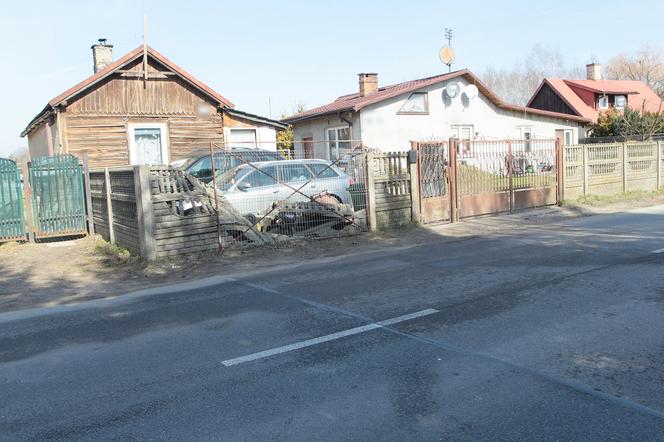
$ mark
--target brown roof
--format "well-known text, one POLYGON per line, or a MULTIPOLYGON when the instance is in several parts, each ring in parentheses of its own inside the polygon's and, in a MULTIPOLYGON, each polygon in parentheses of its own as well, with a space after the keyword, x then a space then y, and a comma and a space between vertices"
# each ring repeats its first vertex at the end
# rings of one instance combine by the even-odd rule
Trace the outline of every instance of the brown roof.
POLYGON ((332 102, 294 115, 281 120, 287 123, 293 123, 332 114, 349 111, 358 111, 367 106, 435 84, 459 77, 465 78, 468 82, 477 86, 480 92, 490 100, 496 106, 503 109, 531 114, 582 122, 589 122, 586 118, 582 117, 530 108, 515 105, 504 102, 483 83, 468 69, 464 69, 455 72, 409 81, 379 88, 377 92, 361 97, 358 92, 341 96, 332 102))
POLYGON ((598 116, 598 111, 584 102, 573 88, 583 89, 594 93, 624 95, 628 96, 627 103, 629 108, 637 110, 645 109, 650 112, 656 112, 660 110, 661 99, 643 81, 621 80, 569 80, 549 78, 545 78, 531 98, 527 106, 530 106, 544 84, 548 84, 570 107, 577 115, 596 121, 598 116))
MULTIPOLYGON (((37 124, 47 118, 53 108, 65 102, 74 96, 79 94, 113 74, 117 70, 125 66, 143 55, 143 46, 141 45, 114 62, 50 100, 47 105, 28 125, 21 134, 22 137, 32 130, 37 124)), ((147 45, 147 54, 154 59, 168 68, 184 80, 224 107, 233 108, 234 104, 178 66, 166 57, 151 47, 147 45)))

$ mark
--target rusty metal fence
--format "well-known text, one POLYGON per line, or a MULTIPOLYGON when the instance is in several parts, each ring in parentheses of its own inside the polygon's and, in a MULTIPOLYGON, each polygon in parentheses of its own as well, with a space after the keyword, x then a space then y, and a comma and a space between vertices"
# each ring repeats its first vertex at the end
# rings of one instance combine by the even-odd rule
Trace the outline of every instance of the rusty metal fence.
POLYGON ((460 218, 499 213, 554 204, 559 198, 559 174, 557 166, 561 150, 554 140, 483 140, 461 141, 452 139, 447 141, 414 142, 412 148, 418 152, 421 218, 423 223, 453 221, 460 218))

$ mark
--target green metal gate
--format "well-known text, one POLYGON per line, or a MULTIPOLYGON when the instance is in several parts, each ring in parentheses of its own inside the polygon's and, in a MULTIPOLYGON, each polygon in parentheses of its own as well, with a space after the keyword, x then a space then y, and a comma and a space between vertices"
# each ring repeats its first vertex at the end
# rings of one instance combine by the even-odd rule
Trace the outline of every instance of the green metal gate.
POLYGON ((0 158, 0 242, 25 238, 25 229, 21 183, 16 163, 10 159, 0 158))
POLYGON ((60 155, 62 156, 39 157, 33 158, 30 164, 30 181, 33 193, 33 206, 35 221, 35 237, 40 238, 54 236, 86 234, 86 217, 83 175, 83 170, 77 158, 71 155, 60 155))

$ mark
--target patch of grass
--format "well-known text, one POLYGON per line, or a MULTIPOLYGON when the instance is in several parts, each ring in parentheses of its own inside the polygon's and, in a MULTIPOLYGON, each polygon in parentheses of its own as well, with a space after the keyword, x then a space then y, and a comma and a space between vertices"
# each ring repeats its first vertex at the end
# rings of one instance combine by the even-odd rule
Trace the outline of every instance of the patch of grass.
POLYGON ((142 261, 142 257, 134 255, 127 249, 110 243, 103 240, 99 240, 94 249, 95 253, 106 261, 107 264, 116 265, 120 265, 132 263, 137 263, 142 261))
POLYGON ((659 191, 633 191, 611 195, 591 195, 581 196, 574 200, 563 200, 563 206, 573 206, 577 205, 586 206, 600 206, 619 203, 640 202, 644 202, 662 198, 664 197, 664 189, 660 189, 659 191))
MULTIPOLYGON (((509 190, 509 177, 505 174, 484 171, 477 167, 465 164, 460 164, 457 172, 460 190, 462 194, 488 193, 509 190)), ((546 187, 555 185, 556 181, 556 175, 552 172, 535 173, 530 172, 526 173, 514 174, 512 178, 512 185, 514 189, 523 189, 537 187, 546 187)))

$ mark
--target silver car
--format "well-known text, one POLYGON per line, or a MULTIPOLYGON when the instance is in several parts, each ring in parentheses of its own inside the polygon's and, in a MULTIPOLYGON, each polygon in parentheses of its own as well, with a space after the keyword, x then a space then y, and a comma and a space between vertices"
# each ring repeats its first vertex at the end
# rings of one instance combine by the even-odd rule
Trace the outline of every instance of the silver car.
POLYGON ((216 184, 230 204, 243 215, 252 214, 256 215, 269 211, 275 201, 285 200, 291 202, 310 201, 310 197, 325 191, 343 204, 353 204, 349 189, 354 183, 352 178, 328 161, 315 159, 264 161, 241 165, 225 173, 218 180, 216 184))

